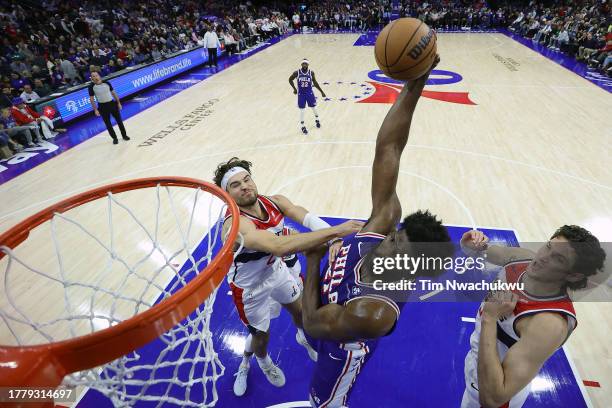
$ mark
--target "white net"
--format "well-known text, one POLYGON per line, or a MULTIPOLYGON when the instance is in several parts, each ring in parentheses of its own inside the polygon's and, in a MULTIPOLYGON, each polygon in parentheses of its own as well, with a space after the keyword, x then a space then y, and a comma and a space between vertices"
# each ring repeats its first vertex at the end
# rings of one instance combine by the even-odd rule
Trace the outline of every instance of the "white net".
MULTIPOLYGON (((51 220, 33 230, 27 240, 14 249, 0 247, 5 254, 0 263, 4 296, 0 298, 0 344, 20 346, 55 342, 91 333, 114 325, 146 310, 182 288, 211 262, 220 247, 224 201, 201 189, 159 186, 108 195, 55 216, 51 220)), ((114 406, 176 406, 210 407, 217 403, 216 381, 225 371, 217 356, 210 328, 215 292, 182 322, 146 346, 101 367, 72 374, 64 378, 64 384, 94 388, 112 400, 114 406)))

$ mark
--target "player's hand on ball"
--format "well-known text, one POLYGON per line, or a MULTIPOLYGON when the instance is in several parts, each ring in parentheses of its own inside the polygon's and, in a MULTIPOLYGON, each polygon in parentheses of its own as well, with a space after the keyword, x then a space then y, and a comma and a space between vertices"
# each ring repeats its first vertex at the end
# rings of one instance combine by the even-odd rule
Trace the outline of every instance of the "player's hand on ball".
POLYGON ((422 89, 426 83, 432 70, 437 66, 440 61, 440 56, 436 54, 436 57, 430 68, 425 74, 418 78, 412 81, 408 82, 409 86, 411 85, 412 88, 418 88, 422 89))
POLYGON ((489 239, 482 231, 474 230, 470 230, 463 234, 460 242, 462 247, 466 247, 475 251, 481 251, 487 249, 488 245, 489 239))
POLYGON ((518 300, 518 296, 510 291, 497 291, 490 294, 486 300, 483 309, 483 314, 496 320, 509 316, 513 313, 515 307, 518 300))
POLYGON ((343 240, 339 240, 330 245, 329 248, 329 265, 333 264, 334 261, 343 244, 343 240))
POLYGON ((358 232, 362 229, 365 224, 364 222, 352 220, 350 220, 343 223, 333 227, 336 231, 336 237, 344 237, 358 232))

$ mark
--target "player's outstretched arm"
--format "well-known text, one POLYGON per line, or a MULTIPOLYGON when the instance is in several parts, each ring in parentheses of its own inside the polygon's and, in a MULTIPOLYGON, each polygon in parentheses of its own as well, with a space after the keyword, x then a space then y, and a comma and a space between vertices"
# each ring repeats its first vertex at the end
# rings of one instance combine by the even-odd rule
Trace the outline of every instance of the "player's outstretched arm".
POLYGON ((488 301, 483 309, 482 322, 478 355, 478 384, 480 404, 486 408, 495 408, 501 406, 507 402, 531 381, 537 374, 545 362, 562 344, 567 336, 567 322, 564 317, 556 313, 539 313, 530 318, 521 332, 519 341, 510 348, 503 361, 500 361, 497 348, 497 320, 501 317, 511 313, 516 303, 516 298, 512 300, 498 300, 488 301))
MULTIPOLYGON (((312 231, 316 231, 330 227, 329 224, 303 207, 295 204, 286 197, 282 195, 275 195, 270 197, 269 197, 280 209, 283 214, 298 222, 312 231)), ((328 242, 329 246, 329 263, 332 264, 342 243, 342 239, 338 238, 328 242)))
POLYGON ((319 85, 316 79, 314 72, 311 72, 313 84, 313 86, 321 92, 322 96, 322 97, 326 97, 326 95, 325 93, 319 85))
POLYGON ((322 307, 320 295, 320 266, 322 258, 325 252, 325 248, 318 248, 306 253, 307 261, 307 275, 302 298, 302 314, 304 330, 312 337, 319 339, 343 342, 377 338, 386 335, 395 324, 396 314, 389 306, 376 300, 364 298, 352 302, 346 306, 330 303, 322 307))
POLYGON ((297 94, 297 90, 293 82, 297 77, 298 76, 297 71, 294 71, 290 77, 289 78, 289 82, 294 92, 294 94, 297 94))
POLYGON ((519 260, 529 260, 535 258, 535 253, 528 249, 517 247, 507 247, 495 245, 488 245, 489 239, 483 232, 476 230, 470 230, 463 234, 460 243, 462 249, 465 254, 469 256, 479 256, 486 255, 486 261, 496 265, 503 266, 511 262, 519 260))
MULTIPOLYGON (((335 238, 340 238, 358 232, 363 226, 363 222, 355 221, 348 221, 336 226, 308 233, 298 234, 294 234, 286 236, 278 236, 268 231, 256 229, 252 221, 245 217, 241 217, 239 231, 243 238, 244 247, 254 250, 266 252, 270 253, 276 256, 284 256, 312 248, 335 238)), ((231 224, 229 219, 225 221, 223 232, 223 237, 227 236, 227 230, 231 224)))
MULTIPOLYGON (((421 93, 431 71, 431 68, 425 75, 413 81, 409 81, 404 87, 383 121, 377 137, 372 173, 371 193, 372 197, 372 212, 365 230, 382 234, 387 234, 394 229, 401 216, 401 206, 396 191, 401 155, 407 143, 412 118, 421 93)), ((437 58, 432 68, 437 64, 437 58)))

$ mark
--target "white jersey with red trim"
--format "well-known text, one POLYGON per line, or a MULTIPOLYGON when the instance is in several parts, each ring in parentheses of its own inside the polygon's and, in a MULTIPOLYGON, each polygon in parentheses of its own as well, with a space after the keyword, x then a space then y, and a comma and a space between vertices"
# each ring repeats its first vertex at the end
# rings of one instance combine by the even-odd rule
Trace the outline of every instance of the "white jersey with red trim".
MULTIPOLYGON (((499 358, 502 362, 508 351, 520 338, 516 331, 516 322, 523 317, 545 312, 558 313, 565 317, 568 323, 568 332, 566 340, 578 324, 572 301, 566 294, 550 297, 536 297, 520 290, 512 290, 519 298, 511 316, 498 320, 497 325, 497 346, 499 358)), ((478 399, 478 380, 477 375, 478 353, 484 302, 480 306, 476 318, 475 329, 470 338, 470 349, 465 361, 465 369, 466 391, 462 404, 462 408, 479 406, 478 399)), ((520 283, 531 260, 523 260, 509 263, 505 266, 498 276, 498 281, 510 283, 520 283)), ((529 384, 515 396, 503 407, 521 407, 529 393, 529 384)))
MULTIPOLYGON (((515 325, 519 318, 543 312, 554 312, 565 316, 568 322, 568 337, 577 325, 577 321, 572 301, 566 294, 553 297, 535 297, 524 292, 516 289, 514 292, 519 298, 512 315, 504 319, 497 322, 498 328, 498 348, 500 351, 500 357, 502 360, 507 351, 520 337, 515 330, 515 325)), ((531 261, 529 260, 523 260, 510 263, 504 266, 498 277, 498 281, 510 283, 520 283, 527 267, 531 261)), ((476 328, 470 339, 471 348, 477 351, 480 336, 481 318, 484 302, 480 306, 476 319, 476 328)))
MULTIPOLYGON (((250 249, 245 247, 239 255, 237 255, 228 273, 228 282, 233 283, 237 286, 243 288, 253 287, 262 282, 271 275, 277 262, 282 262, 281 259, 270 253, 250 249)), ((266 215, 266 219, 260 219, 241 210, 239 214, 251 220, 258 230, 266 230, 277 235, 287 235, 289 232, 285 226, 284 215, 278 206, 269 198, 265 196, 259 195, 257 200, 263 211, 266 215)), ((229 210, 224 217, 226 221, 230 216, 229 210)))

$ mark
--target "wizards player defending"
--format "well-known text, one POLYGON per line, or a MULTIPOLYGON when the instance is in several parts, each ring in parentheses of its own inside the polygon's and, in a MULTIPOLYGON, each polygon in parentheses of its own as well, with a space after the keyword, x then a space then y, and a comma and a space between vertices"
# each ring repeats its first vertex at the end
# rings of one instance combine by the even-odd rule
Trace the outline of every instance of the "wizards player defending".
MULTIPOLYGON (((273 363, 268 353, 270 319, 277 317, 280 312, 279 304, 289 312, 298 329, 296 340, 308 350, 311 359, 316 360, 316 353, 307 342, 302 331, 301 298, 302 289, 299 274, 300 265, 294 253, 328 242, 331 260, 335 257, 344 236, 357 232, 364 224, 360 222, 351 221, 332 227, 315 215, 281 195, 269 196, 260 195, 251 175, 251 163, 235 157, 217 166, 214 179, 215 184, 228 192, 240 209, 240 235, 243 240, 243 251, 236 256, 227 276, 238 315, 250 332, 246 340, 244 354, 234 382, 234 393, 238 396, 245 395, 251 356, 255 354, 258 363, 269 382, 278 387, 285 385, 284 371, 273 363), (289 235, 285 222, 286 215, 315 232, 289 235)), ((232 214, 228 211, 224 219, 223 234, 224 238, 230 226, 232 214)))
MULTIPOLYGON (((380 338, 392 333, 400 314, 400 305, 382 293, 374 291, 372 283, 375 279, 386 278, 388 272, 394 275, 403 271, 386 270, 383 275, 374 275, 373 268, 376 257, 394 257, 400 254, 421 255, 426 248, 436 247, 439 252, 426 254, 445 257, 452 255, 453 251, 447 229, 428 211, 419 211, 406 217, 398 231, 396 227, 401 218, 401 207, 396 191, 401 155, 407 143, 412 117, 423 88, 428 78, 429 72, 422 77, 406 84, 385 118, 377 137, 371 188, 373 208, 369 219, 363 229, 353 237, 345 240, 335 260, 320 278, 320 264, 323 254, 320 250, 307 252, 307 275, 302 304, 302 313, 305 332, 311 337, 317 339, 318 358, 310 386, 310 400, 313 407, 322 408, 332 408, 345 407, 353 384, 376 348, 380 338), (419 243, 437 242, 426 247, 419 243)), ((442 271, 430 271, 432 275, 442 271)), ((416 276, 424 271, 417 271, 416 276)))
POLYGON ((604 265, 605 253, 596 237, 582 227, 565 225, 557 230, 549 241, 535 253, 525 248, 493 246, 488 245, 488 238, 480 231, 468 231, 462 236, 461 245, 467 256, 485 256, 488 262, 504 267, 497 279, 503 282, 524 284, 523 290, 491 293, 481 305, 477 314, 475 329, 470 339, 470 350, 465 360, 465 388, 461 408, 496 407, 520 408, 528 397, 531 383, 547 359, 566 341, 578 324, 572 302, 566 289, 576 290, 586 287, 588 276, 596 274, 604 265))
POLYGON ((313 90, 313 86, 319 90, 324 98, 326 95, 321 88, 316 80, 315 75, 309 68, 309 61, 305 58, 301 64, 301 69, 293 73, 289 78, 289 83, 293 89, 294 93, 298 95, 298 106, 300 110, 300 123, 301 129, 304 134, 308 134, 308 131, 304 123, 304 111, 306 104, 312 108, 315 118, 315 123, 317 128, 321 127, 318 114, 316 110, 316 99, 313 90), (297 77, 297 90, 293 82, 297 77))

